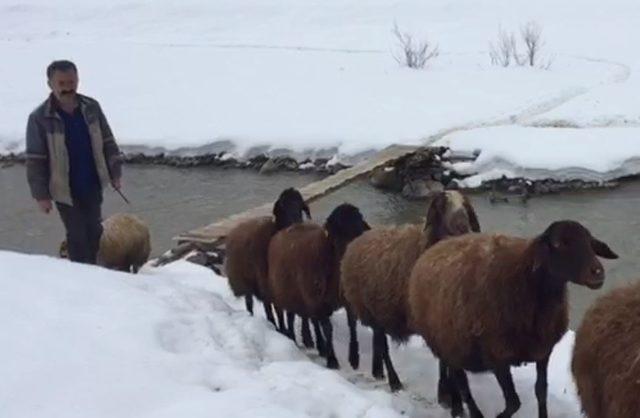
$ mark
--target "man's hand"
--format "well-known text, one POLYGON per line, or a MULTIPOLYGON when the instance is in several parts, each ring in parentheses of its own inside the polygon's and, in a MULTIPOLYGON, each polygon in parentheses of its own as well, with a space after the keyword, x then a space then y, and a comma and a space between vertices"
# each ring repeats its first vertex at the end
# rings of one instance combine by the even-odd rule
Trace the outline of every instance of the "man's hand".
POLYGON ((37 200, 38 205, 40 209, 43 213, 48 214, 52 209, 52 201, 49 199, 44 199, 42 200, 37 200))
POLYGON ((121 178, 115 178, 117 179, 113 179, 111 183, 113 188, 116 190, 120 190, 121 188, 121 178))

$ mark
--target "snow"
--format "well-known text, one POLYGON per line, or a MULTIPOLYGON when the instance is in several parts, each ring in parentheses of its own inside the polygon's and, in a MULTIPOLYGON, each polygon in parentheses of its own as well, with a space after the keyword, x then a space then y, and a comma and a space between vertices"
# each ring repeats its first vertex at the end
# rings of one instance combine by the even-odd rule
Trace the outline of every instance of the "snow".
MULTIPOLYGON (((447 417, 448 413, 437 406, 435 400, 437 364, 418 338, 412 338, 407 346, 393 348, 392 355, 407 389, 396 394, 389 393, 385 382, 377 382, 369 377, 371 332, 360 327, 362 370, 353 372, 346 361, 348 331, 343 311, 333 317, 336 333, 336 349, 343 368, 338 372, 325 369, 322 361, 312 351, 300 349, 280 334, 261 316, 251 317, 244 311, 242 302, 231 295, 225 279, 202 267, 181 261, 161 268, 146 267, 135 276, 50 258, 0 251, 3 285, 0 291, 0 313, 3 319, 3 331, 0 337, 0 416, 16 418, 41 416, 54 417, 207 417, 214 416, 303 417, 389 417, 410 416, 447 417)), ((568 369, 574 334, 568 333, 553 352, 549 373, 549 408, 554 417, 577 417, 578 411, 575 390, 568 369)), ((489 417, 504 405, 497 384, 490 375, 471 376, 471 386, 480 406, 489 417)), ((523 402, 520 417, 537 416, 534 391, 535 366, 514 369, 514 378, 523 402)))
POLYGON ((296 417, 304 416, 367 417, 397 416, 390 407, 390 395, 358 390, 337 374, 311 362, 290 341, 274 331, 263 319, 253 318, 230 307, 225 300, 229 295, 222 278, 214 276, 209 270, 183 262, 160 269, 149 270, 136 277, 44 257, 0 252, 0 263, 3 267, 3 285, 0 295, 3 324, 1 354, 0 417, 167 417, 188 416, 195 417, 226 416, 296 417))
POLYGON ((468 151, 481 150, 479 157, 472 163, 468 162, 453 164, 453 168, 458 172, 473 175, 460 182, 467 187, 477 187, 484 181, 506 176, 507 178, 522 177, 533 179, 553 178, 562 180, 579 179, 602 182, 640 172, 640 132, 640 128, 608 128, 576 129, 530 128, 518 126, 484 128, 455 133, 438 142, 437 145, 446 145, 458 150, 468 151))
MULTIPOLYGON (((0 6, 0 77, 10 81, 0 84, 0 153, 23 151, 26 115, 47 96, 44 69, 53 58, 71 58, 80 66, 81 91, 100 100, 122 146, 155 153, 165 150, 186 153, 204 152, 214 145, 233 156, 245 156, 255 148, 301 152, 326 150, 347 156, 396 144, 425 144, 461 130, 507 125, 592 127, 637 126, 640 122, 637 73, 640 56, 632 40, 639 38, 640 19, 635 0, 570 0, 565 2, 516 0, 510 2, 459 0, 409 1, 373 0, 364 8, 355 0, 310 1, 278 0, 221 1, 189 0, 184 2, 131 0, 105 2, 72 0, 64 3, 41 0, 4 0, 0 6), (487 49, 500 29, 517 32, 529 20, 535 20, 543 30, 545 58, 554 60, 549 70, 491 67, 487 49), (442 54, 423 71, 401 68, 392 57, 398 48, 391 33, 394 22, 404 31, 437 43, 442 54)), ((578 165, 587 169, 588 161, 578 165)))
POLYGON ((637 75, 626 82, 597 88, 584 95, 532 120, 530 125, 537 126, 567 126, 580 128, 603 127, 640 127, 640 80, 637 75))

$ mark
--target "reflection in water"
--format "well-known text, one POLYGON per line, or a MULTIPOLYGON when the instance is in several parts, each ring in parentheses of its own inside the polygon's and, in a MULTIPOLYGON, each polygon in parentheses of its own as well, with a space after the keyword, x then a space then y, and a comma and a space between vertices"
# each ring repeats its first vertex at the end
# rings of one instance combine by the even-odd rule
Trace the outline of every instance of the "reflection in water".
MULTIPOLYGON (((180 169, 158 166, 134 166, 126 167, 125 192, 133 203, 129 208, 114 192, 108 191, 105 196, 104 215, 124 211, 136 213, 149 223, 152 232, 153 254, 157 255, 171 247, 171 238, 180 232, 212 222, 220 218, 274 199, 283 188, 291 186, 298 187, 320 178, 315 174, 282 173, 271 176, 262 176, 252 171, 200 168, 180 169)), ((621 256, 619 261, 603 261, 607 272, 607 280, 603 289, 596 291, 570 284, 571 324, 575 325, 594 298, 611 288, 637 278, 635 262, 640 254, 640 219, 636 216, 640 197, 640 182, 629 182, 614 190, 571 193, 531 199, 527 204, 490 204, 486 195, 480 194, 471 196, 484 232, 500 232, 522 236, 531 236, 541 233, 553 220, 576 219, 589 228, 594 235, 608 243, 621 256)), ((33 253, 54 254, 64 231, 56 213, 46 216, 38 213, 28 193, 23 165, 0 170, 0 248, 33 253)), ((310 205, 315 220, 323 220, 332 208, 345 201, 358 205, 370 224, 396 224, 408 222, 421 222, 426 214, 426 202, 410 202, 395 194, 384 193, 370 187, 366 181, 358 181, 310 205)))

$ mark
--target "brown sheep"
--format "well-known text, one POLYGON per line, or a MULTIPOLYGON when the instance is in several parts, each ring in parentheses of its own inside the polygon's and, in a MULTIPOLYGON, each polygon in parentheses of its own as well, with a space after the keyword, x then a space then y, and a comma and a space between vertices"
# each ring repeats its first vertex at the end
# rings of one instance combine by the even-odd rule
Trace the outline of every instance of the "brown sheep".
MULTIPOLYGON (((142 265, 148 260, 151 249, 149 229, 146 224, 134 215, 121 213, 112 215, 102 222, 103 230, 100 240, 97 256, 97 264, 106 268, 128 272, 137 273, 142 265)), ((59 255, 63 258, 67 258, 67 241, 65 240, 60 244, 59 255)))
POLYGON ((304 318, 312 318, 316 333, 316 340, 319 352, 326 355, 328 368, 339 368, 333 347, 330 315, 340 306, 339 291, 340 261, 348 243, 369 228, 357 207, 347 204, 342 204, 333 210, 323 226, 311 223, 294 225, 277 233, 272 239, 269 248, 269 286, 274 305, 287 311, 288 315, 297 314, 304 318))
POLYGON ((373 377, 384 378, 383 361, 387 368, 390 387, 395 391, 402 387, 389 357, 386 334, 390 335, 394 340, 404 342, 412 333, 408 321, 407 282, 414 264, 423 251, 443 238, 471 232, 481 232, 477 216, 469 200, 458 191, 447 191, 435 195, 430 204, 425 225, 408 225, 392 228, 375 228, 366 232, 351 243, 346 252, 341 265, 342 273, 341 283, 343 295, 347 303, 347 311, 351 335, 349 357, 352 367, 357 368, 359 364, 358 346, 354 314, 364 324, 373 328, 373 377))
POLYGON ((585 414, 590 418, 621 418, 640 417, 640 283, 627 287, 617 289, 602 297, 590 308, 577 332, 572 361, 572 370, 585 414))
MULTIPOLYGON (((273 217, 261 217, 248 220, 236 226, 230 231, 225 240, 226 253, 225 266, 225 271, 231 289, 236 297, 244 297, 247 311, 253 315, 253 296, 262 300, 267 319, 276 325, 267 291, 267 273, 268 269, 267 258, 269 243, 275 233, 293 224, 303 222, 303 212, 311 219, 310 211, 299 191, 293 188, 288 188, 281 193, 273 207, 273 217)), ((277 311, 279 320, 279 325, 281 332, 286 330, 281 311, 277 311)))
POLYGON ((470 392, 465 370, 476 372, 493 371, 505 396, 506 407, 499 417, 510 417, 520 408, 520 401, 514 387, 510 366, 536 361, 538 375, 535 389, 540 417, 547 417, 547 364, 553 348, 567 330, 568 320, 567 295, 567 283, 571 282, 593 288, 602 286, 605 276, 603 266, 596 256, 613 259, 618 257, 606 244, 593 237, 585 227, 574 221, 553 222, 542 234, 532 239, 517 238, 500 235, 471 234, 442 241, 423 253, 414 266, 409 282, 409 301, 412 325, 424 338, 431 350, 450 371, 450 384, 456 391, 451 413, 454 417, 462 414, 461 395, 472 417, 482 416, 470 392))

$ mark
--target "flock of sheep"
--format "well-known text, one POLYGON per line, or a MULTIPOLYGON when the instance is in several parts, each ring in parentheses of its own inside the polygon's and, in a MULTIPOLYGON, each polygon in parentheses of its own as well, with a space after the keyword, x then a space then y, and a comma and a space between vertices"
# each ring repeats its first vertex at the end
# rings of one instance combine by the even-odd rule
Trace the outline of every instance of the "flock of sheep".
MULTIPOLYGON (((595 289, 602 286, 606 274, 597 257, 614 259, 618 256, 577 221, 557 221, 539 235, 529 239, 481 233, 478 218, 469 200, 456 190, 439 193, 431 200, 424 225, 370 228, 357 207, 346 203, 336 207, 322 225, 312 222, 310 211, 299 192, 291 188, 283 191, 274 205, 273 216, 252 219, 238 225, 227 235, 225 270, 234 295, 245 298, 247 310, 252 314, 254 296, 262 301, 266 316, 280 331, 295 341, 294 327, 296 315, 302 320, 302 342, 305 347, 315 347, 310 326, 315 330, 315 346, 329 368, 339 368, 333 345, 331 314, 344 306, 350 331, 349 362, 353 368, 359 368, 359 349, 356 330, 357 320, 373 329, 372 375, 383 379, 385 368, 392 391, 403 388, 389 354, 387 335, 400 343, 412 335, 420 335, 440 362, 438 402, 451 410, 451 416, 461 416, 465 404, 471 417, 482 417, 469 388, 466 372, 494 372, 507 404, 500 417, 511 417, 520 407, 510 368, 533 361, 537 367, 536 393, 539 417, 547 417, 547 366, 552 349, 568 329, 567 282, 595 289)), ((640 285, 612 291, 594 304, 577 332, 572 368, 584 412, 591 418, 640 418, 640 285)))

